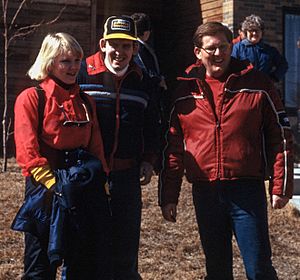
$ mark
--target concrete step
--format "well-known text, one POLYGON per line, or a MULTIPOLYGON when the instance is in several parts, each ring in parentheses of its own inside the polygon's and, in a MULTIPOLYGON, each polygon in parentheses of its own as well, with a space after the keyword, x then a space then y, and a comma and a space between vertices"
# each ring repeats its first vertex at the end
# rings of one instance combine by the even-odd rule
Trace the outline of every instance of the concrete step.
POLYGON ((290 201, 290 202, 293 206, 299 210, 300 210, 300 195, 293 195, 293 197, 290 201))

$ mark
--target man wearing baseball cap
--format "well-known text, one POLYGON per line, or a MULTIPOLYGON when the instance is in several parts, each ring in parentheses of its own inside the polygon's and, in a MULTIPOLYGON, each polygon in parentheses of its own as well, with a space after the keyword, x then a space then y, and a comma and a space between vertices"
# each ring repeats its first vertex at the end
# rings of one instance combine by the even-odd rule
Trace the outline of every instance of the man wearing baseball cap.
POLYGON ((130 280, 141 279, 137 269, 137 265, 141 219, 141 186, 150 182, 153 171, 153 164, 157 159, 159 151, 159 115, 157 106, 151 97, 151 83, 147 76, 143 75, 142 71, 132 59, 133 54, 137 52, 137 38, 135 22, 128 16, 110 16, 105 22, 103 36, 99 42, 99 51, 95 54, 86 58, 82 66, 78 79, 82 90, 95 98, 98 119, 102 134, 106 160, 111 172, 107 174, 106 194, 108 199, 107 210, 103 214, 103 218, 95 227, 95 233, 103 236, 101 244, 96 244, 99 248, 99 256, 95 256, 98 268, 96 279, 122 279, 130 280))

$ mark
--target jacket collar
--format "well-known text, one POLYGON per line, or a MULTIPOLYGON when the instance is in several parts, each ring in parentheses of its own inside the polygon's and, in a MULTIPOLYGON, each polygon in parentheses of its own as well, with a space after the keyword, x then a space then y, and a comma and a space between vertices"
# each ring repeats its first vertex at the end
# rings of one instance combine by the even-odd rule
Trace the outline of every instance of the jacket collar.
POLYGON ((265 44, 263 40, 262 39, 256 44, 252 44, 248 39, 244 39, 241 41, 241 45, 242 44, 247 47, 251 47, 255 46, 255 47, 263 49, 265 46, 265 44))
POLYGON ((68 98, 77 96, 79 93, 79 86, 76 84, 68 90, 65 89, 56 83, 52 78, 48 77, 40 84, 46 93, 47 96, 57 96, 61 98, 62 99, 68 99, 68 98))
MULTIPOLYGON (((181 76, 176 79, 180 80, 188 80, 195 79, 204 80, 205 78, 206 70, 204 66, 200 60, 197 60, 194 64, 190 65, 185 71, 184 75, 181 76)), ((243 75, 247 73, 253 69, 253 66, 247 61, 240 61, 232 57, 231 60, 229 67, 231 70, 230 76, 233 74, 238 76, 243 75)))
MULTIPOLYGON (((109 71, 105 65, 103 57, 103 53, 100 51, 97 52, 97 53, 91 56, 86 58, 87 67, 87 71, 89 75, 94 75, 99 74, 105 72, 109 72, 109 71)), ((126 73, 133 71, 137 73, 140 76, 142 76, 142 71, 140 67, 132 60, 131 60, 129 64, 129 65, 128 69, 126 73)))

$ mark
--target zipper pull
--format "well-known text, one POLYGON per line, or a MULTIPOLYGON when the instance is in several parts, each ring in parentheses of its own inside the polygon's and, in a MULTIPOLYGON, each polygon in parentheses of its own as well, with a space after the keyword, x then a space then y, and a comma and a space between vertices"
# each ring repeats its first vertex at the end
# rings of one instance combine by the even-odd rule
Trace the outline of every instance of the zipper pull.
POLYGON ((111 217, 112 215, 111 200, 110 187, 108 182, 106 182, 104 186, 105 191, 107 198, 108 205, 108 209, 111 217))
POLYGON ((110 187, 108 182, 106 182, 104 186, 105 192, 107 196, 110 196, 110 187))

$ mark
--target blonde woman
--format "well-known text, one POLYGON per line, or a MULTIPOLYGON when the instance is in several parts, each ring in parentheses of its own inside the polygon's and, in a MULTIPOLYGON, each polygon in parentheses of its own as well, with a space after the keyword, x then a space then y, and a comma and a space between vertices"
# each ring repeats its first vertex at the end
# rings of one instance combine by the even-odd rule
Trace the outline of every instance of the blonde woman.
MULTIPOLYGON (((103 146, 96 115, 94 101, 84 93, 80 93, 80 87, 75 83, 83 55, 83 50, 79 44, 71 35, 64 33, 47 34, 44 39, 37 57, 28 74, 31 79, 38 81, 39 86, 25 89, 17 98, 15 105, 15 129, 16 159, 26 179, 26 189, 25 200, 36 193, 38 187, 46 189, 46 197, 40 206, 51 210, 51 202, 57 181, 54 170, 67 168, 78 163, 74 150, 80 148, 100 159, 106 170, 103 152, 103 146), (43 108, 39 107, 41 96, 44 100, 43 108)), ((49 229, 41 233, 25 232, 24 274, 22 279, 55 279, 57 265, 52 265, 48 255, 49 229)))

